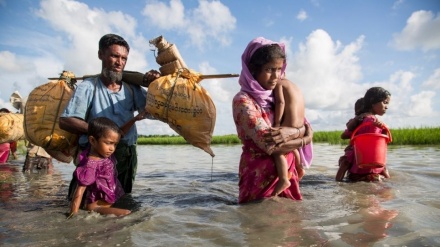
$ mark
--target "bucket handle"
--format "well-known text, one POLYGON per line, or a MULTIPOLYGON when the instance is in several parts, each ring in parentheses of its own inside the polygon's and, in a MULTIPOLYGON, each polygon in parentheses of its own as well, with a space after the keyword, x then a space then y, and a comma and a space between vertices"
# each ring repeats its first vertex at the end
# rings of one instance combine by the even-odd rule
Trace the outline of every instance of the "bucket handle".
MULTIPOLYGON (((356 135, 357 131, 363 127, 367 126, 374 125, 374 122, 365 122, 358 126, 353 132, 350 139, 351 144, 353 144, 352 142, 355 135, 356 135)), ((386 132, 388 139, 387 143, 393 142, 392 141, 392 137, 390 131, 386 125, 383 125, 383 128, 386 132)))

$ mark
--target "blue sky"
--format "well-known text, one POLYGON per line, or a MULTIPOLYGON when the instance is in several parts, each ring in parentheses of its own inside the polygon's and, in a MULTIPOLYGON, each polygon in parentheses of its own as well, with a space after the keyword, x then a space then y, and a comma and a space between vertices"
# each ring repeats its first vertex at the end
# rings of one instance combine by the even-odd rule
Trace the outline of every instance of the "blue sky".
MULTIPOLYGON (((11 93, 17 90, 24 98, 36 86, 47 83, 47 77, 56 77, 62 70, 71 70, 78 76, 100 73, 100 62, 97 57, 97 44, 100 37, 108 32, 116 33, 126 38, 131 47, 126 69, 141 72, 159 68, 148 41, 160 35, 177 46, 188 67, 204 74, 241 73, 241 55, 249 41, 259 36, 286 43, 288 57, 287 78, 299 85, 306 99, 306 116, 310 119, 315 130, 343 130, 347 120, 353 116, 353 106, 356 99, 363 96, 366 90, 373 86, 381 86, 389 90, 392 95, 389 111, 381 118, 392 128, 434 126, 440 126, 440 0, 306 0, 302 1, 286 0, 269 1, 241 0, 214 1, 202 0, 131 1, 65 0, 0 0, 0 106, 14 110, 8 101, 11 93)), ((237 78, 224 79, 205 79, 200 83, 211 94, 217 110, 217 120, 214 135, 235 134, 231 111, 231 99, 239 89, 237 78)), ((175 134, 167 125, 158 121, 144 120, 137 125, 141 134, 175 134)))

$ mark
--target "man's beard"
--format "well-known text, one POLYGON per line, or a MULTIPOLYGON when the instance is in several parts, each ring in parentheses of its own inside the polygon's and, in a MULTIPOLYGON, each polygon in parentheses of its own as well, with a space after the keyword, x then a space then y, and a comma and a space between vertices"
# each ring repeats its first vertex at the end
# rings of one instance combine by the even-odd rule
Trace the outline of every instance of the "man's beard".
POLYGON ((106 68, 105 67, 102 71, 102 76, 106 78, 113 82, 118 82, 122 81, 122 76, 123 76, 122 72, 115 72, 110 70, 106 68))

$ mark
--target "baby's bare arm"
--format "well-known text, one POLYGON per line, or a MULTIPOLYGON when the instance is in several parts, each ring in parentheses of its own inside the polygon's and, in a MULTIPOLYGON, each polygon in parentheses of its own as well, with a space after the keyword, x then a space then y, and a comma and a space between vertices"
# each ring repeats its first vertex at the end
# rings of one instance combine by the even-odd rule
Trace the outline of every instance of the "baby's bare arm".
POLYGON ((274 92, 275 102, 274 118, 274 122, 273 126, 275 127, 279 127, 281 124, 285 108, 285 103, 283 90, 283 86, 280 84, 278 84, 273 91, 274 92))
POLYGON ((282 85, 285 104, 285 109, 281 126, 284 126, 300 128, 304 125, 304 119, 305 105, 303 95, 300 89, 297 85, 286 79, 282 79, 279 83, 280 83, 281 87, 282 85))

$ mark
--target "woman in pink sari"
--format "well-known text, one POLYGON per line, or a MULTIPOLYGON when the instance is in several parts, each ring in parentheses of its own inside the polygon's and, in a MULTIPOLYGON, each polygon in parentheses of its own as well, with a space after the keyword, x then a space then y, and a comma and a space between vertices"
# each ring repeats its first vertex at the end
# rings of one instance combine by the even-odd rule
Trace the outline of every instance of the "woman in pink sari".
POLYGON ((291 185, 277 196, 289 198, 293 200, 301 200, 302 198, 299 188, 298 177, 294 162, 299 162, 294 159, 293 150, 300 148, 311 143, 313 135, 310 125, 306 124, 302 128, 284 127, 273 128, 274 110, 274 98, 272 92, 276 85, 283 77, 286 66, 286 58, 284 50, 284 44, 274 42, 261 37, 251 40, 242 56, 242 70, 239 81, 241 89, 235 96, 233 100, 233 116, 238 135, 243 145, 239 168, 239 204, 271 197, 278 179, 277 173, 272 154, 281 153, 285 155, 288 165, 288 175, 291 185))

